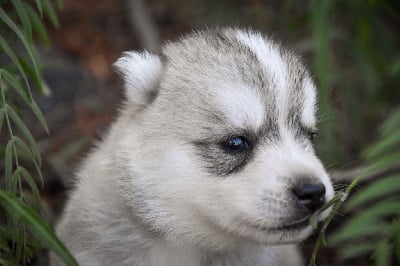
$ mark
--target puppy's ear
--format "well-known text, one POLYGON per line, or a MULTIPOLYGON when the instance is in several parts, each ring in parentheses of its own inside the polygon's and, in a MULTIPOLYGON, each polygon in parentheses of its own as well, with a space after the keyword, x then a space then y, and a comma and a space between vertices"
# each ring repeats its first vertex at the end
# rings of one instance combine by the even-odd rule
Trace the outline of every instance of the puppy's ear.
POLYGON ((158 93, 160 75, 161 75, 162 64, 160 59, 157 55, 146 52, 125 52, 113 65, 123 80, 125 89, 125 93, 129 104, 137 105, 137 107, 143 107, 152 102, 158 93))

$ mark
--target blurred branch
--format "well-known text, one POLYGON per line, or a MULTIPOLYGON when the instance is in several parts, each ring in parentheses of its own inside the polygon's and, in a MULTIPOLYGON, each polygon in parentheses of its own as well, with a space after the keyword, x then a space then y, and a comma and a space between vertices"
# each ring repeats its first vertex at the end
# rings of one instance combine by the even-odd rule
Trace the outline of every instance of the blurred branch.
MULTIPOLYGON (((331 177, 331 178, 334 183, 343 182, 349 183, 359 175, 363 173, 366 168, 361 166, 345 170, 336 170, 329 173, 331 177)), ((363 182, 375 179, 395 173, 396 173, 400 172, 400 164, 398 164, 391 167, 378 171, 369 174, 360 179, 360 182, 363 182)))
POLYGON ((155 52, 159 51, 160 45, 160 36, 157 28, 154 22, 151 18, 150 14, 143 0, 123 0, 124 5, 127 13, 129 22, 131 26, 137 34, 143 48, 148 51, 155 52))

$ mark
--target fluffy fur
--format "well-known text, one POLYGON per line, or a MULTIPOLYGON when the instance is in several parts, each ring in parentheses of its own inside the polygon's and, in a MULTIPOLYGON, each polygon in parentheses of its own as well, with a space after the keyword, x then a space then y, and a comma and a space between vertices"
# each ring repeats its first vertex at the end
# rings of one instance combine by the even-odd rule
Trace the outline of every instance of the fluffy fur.
MULTIPOLYGON (((257 32, 229 28, 211 31, 195 32, 175 42, 164 45, 160 56, 148 53, 128 52, 114 64, 125 83, 127 99, 117 119, 104 139, 86 160, 77 175, 77 185, 71 195, 57 229, 59 235, 76 257, 81 265, 186 265, 301 265, 301 258, 294 244, 303 241, 313 231, 307 222, 312 212, 303 205, 292 191, 301 184, 322 183, 326 188, 325 201, 333 197, 333 190, 329 177, 314 151, 309 136, 315 129, 315 88, 311 78, 297 57, 285 50, 278 44, 257 32), (226 150, 222 144, 233 136, 244 136, 251 146, 243 152, 235 153, 226 150)), ((53 266, 60 262, 53 256, 53 266)), ((320 218, 327 217, 327 210, 320 218)))

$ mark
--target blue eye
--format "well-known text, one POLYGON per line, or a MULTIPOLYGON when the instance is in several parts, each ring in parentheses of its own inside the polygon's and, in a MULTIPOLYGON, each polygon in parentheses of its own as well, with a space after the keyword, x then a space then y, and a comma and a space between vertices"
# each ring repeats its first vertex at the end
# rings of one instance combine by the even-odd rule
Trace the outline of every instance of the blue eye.
POLYGON ((231 137, 224 142, 223 141, 223 146, 227 151, 234 152, 241 152, 246 150, 249 149, 250 145, 246 138, 242 136, 233 136, 235 137, 231 137))

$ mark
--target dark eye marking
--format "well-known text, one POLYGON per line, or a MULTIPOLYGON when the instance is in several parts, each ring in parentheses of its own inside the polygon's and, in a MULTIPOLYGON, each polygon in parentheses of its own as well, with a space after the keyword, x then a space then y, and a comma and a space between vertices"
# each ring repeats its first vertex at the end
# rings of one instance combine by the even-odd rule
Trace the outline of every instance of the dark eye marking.
POLYGON ((204 165, 209 172, 218 176, 227 176, 233 173, 239 172, 240 170, 244 168, 251 159, 254 151, 257 140, 256 136, 246 132, 240 133, 227 133, 227 132, 215 136, 206 138, 206 139, 194 142, 201 157, 203 159, 204 165))
POLYGON ((226 140, 221 143, 221 144, 225 151, 229 152, 230 153, 241 153, 249 150, 251 146, 250 143, 245 137, 241 136, 234 136, 230 137, 226 140))
POLYGON ((303 128, 303 133, 304 131, 308 139, 312 142, 314 142, 316 137, 317 137, 318 133, 318 130, 315 128, 303 128))
POLYGON ((314 129, 314 130, 309 131, 308 133, 308 137, 310 140, 310 141, 314 142, 316 137, 318 136, 318 131, 314 129))

